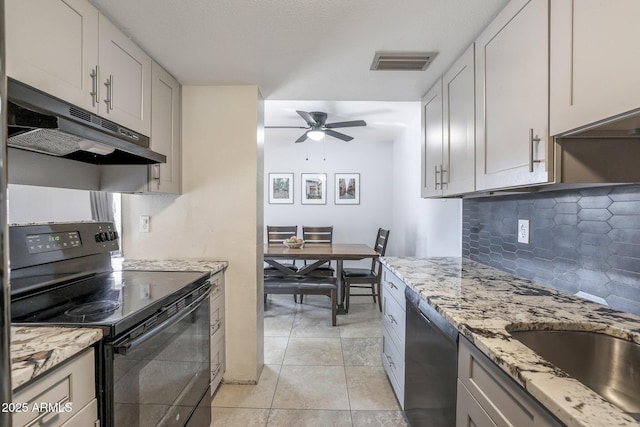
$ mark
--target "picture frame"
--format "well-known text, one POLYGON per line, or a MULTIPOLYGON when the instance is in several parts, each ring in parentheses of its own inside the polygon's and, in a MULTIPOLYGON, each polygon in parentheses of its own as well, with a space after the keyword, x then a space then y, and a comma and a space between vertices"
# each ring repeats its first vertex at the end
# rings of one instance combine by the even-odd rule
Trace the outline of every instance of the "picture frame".
POLYGON ((302 182, 301 186, 302 200, 301 204, 326 204, 326 173, 301 173, 302 182))
POLYGON ((294 204, 294 173, 269 173, 269 204, 294 204))
POLYGON ((335 190, 335 205, 360 205, 360 173, 336 173, 334 182, 335 190))

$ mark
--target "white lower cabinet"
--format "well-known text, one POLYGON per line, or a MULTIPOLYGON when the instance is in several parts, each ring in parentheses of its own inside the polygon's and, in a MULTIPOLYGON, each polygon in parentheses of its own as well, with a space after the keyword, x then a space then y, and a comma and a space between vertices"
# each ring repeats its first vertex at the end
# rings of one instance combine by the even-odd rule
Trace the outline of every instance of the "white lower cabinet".
POLYGON ((210 280, 212 284, 210 296, 210 346, 211 394, 213 394, 221 381, 225 370, 225 302, 224 293, 224 272, 218 272, 212 276, 210 280))
POLYGON ((52 427, 57 426, 74 427, 99 426, 97 407, 95 379, 95 365, 94 348, 89 348, 73 358, 43 375, 34 381, 15 391, 13 398, 13 402, 25 410, 15 410, 12 419, 13 426, 43 426, 52 427))
POLYGON ((479 426, 558 427, 562 425, 540 404, 496 366, 467 340, 460 335, 458 358, 458 381, 456 423, 457 427, 479 426))
POLYGON ((404 293, 405 285, 388 267, 383 267, 381 284, 382 288, 382 352, 381 356, 383 366, 391 384, 400 406, 403 407, 404 403, 405 369, 405 359, 406 303, 404 293))

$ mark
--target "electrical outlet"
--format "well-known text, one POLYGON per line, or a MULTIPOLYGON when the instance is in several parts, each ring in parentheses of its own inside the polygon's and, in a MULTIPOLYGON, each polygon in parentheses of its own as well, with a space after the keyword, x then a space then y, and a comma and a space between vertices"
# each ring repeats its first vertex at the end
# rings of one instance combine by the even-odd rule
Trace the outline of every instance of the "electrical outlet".
POLYGON ((139 231, 145 233, 149 233, 150 225, 150 216, 146 215, 141 215, 139 219, 139 231))
POLYGON ((529 244, 530 242, 530 232, 529 234, 530 226, 529 228, 530 223, 529 220, 518 220, 518 232, 517 230, 518 238, 518 242, 520 243, 529 244))

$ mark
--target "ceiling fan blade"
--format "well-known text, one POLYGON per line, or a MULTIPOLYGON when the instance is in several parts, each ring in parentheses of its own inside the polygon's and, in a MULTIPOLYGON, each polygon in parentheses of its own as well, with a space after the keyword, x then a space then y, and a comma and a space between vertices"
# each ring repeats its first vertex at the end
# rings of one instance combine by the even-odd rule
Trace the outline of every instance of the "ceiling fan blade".
POLYGON ((363 120, 353 120, 355 121, 350 121, 331 123, 325 125, 325 127, 329 129, 336 128, 351 127, 362 126, 366 126, 366 122, 363 120))
POLYGON ((308 125, 307 127, 303 126, 264 126, 265 130, 266 128, 277 129, 308 129, 308 125))
POLYGON ((304 142, 307 138, 307 132, 306 132, 296 140, 295 143, 299 143, 304 142))
POLYGON ((295 111, 305 120, 305 122, 310 126, 312 126, 318 123, 316 121, 308 112, 297 110, 295 111))
POLYGON ((323 132, 326 134, 342 140, 345 141, 350 141, 354 138, 345 134, 330 130, 331 129, 327 129, 323 132))

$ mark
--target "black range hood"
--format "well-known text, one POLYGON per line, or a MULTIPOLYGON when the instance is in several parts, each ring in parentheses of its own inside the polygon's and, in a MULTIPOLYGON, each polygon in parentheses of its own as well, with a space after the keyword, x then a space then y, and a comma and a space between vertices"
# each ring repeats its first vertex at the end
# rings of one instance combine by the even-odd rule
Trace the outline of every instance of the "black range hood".
POLYGON ((93 164, 116 165, 152 164, 166 163, 166 156, 149 149, 149 137, 119 125, 24 84, 9 78, 7 90, 7 122, 8 126, 7 145, 11 147, 93 164))

